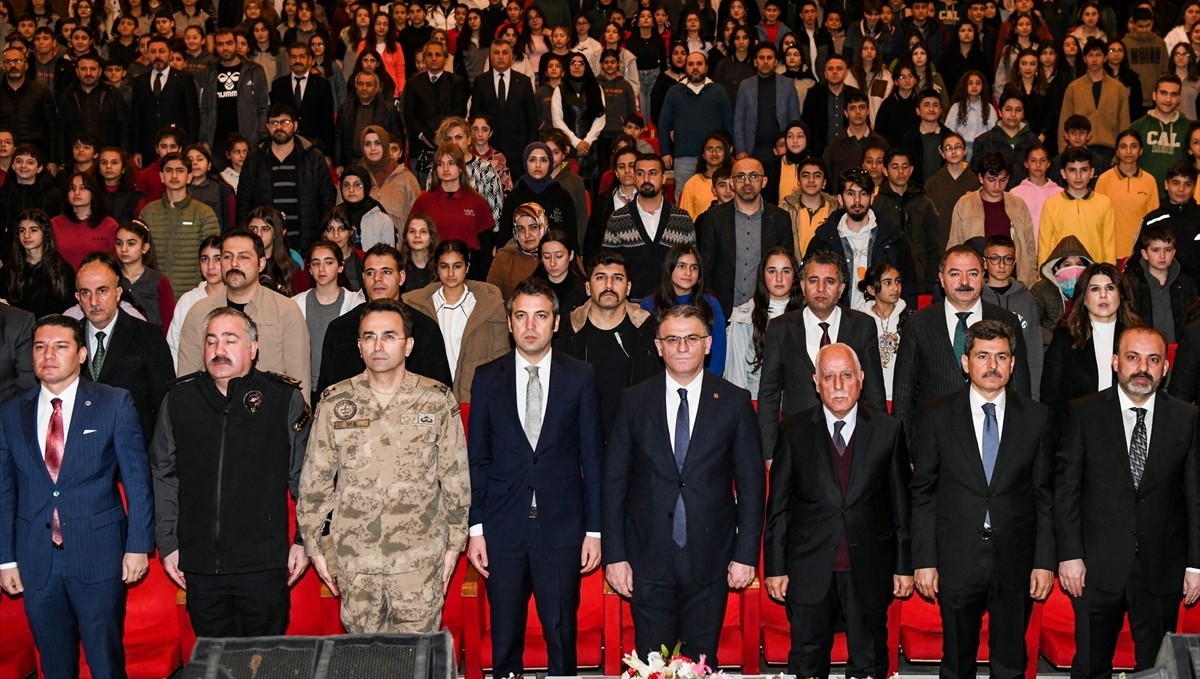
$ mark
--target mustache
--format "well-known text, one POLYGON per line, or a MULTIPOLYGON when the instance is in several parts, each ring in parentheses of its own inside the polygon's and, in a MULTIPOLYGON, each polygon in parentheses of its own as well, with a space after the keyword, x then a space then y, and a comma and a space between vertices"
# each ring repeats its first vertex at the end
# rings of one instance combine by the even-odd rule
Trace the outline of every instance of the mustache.
POLYGON ((218 355, 213 357, 208 364, 209 366, 226 365, 232 365, 231 360, 227 357, 218 355))
POLYGON ((961 285, 957 287, 956 286, 955 291, 958 292, 972 292, 976 289, 969 285, 961 285))
POLYGON ((1001 378, 1003 377, 999 371, 995 370, 989 370, 982 376, 985 378, 1001 378))
POLYGON ((1131 374, 1129 380, 1138 379, 1145 379, 1153 382, 1153 377, 1148 373, 1144 371, 1131 374))

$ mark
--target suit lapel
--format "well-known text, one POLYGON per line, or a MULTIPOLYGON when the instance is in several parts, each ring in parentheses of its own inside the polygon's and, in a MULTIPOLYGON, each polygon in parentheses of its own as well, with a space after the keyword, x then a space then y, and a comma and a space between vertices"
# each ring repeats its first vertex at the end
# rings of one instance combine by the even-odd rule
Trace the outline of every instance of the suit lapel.
POLYGON ((946 303, 942 302, 939 306, 939 313, 935 314, 935 334, 939 338, 936 342, 937 345, 943 348, 953 365, 959 365, 960 361, 954 350, 953 340, 947 333, 947 329, 945 321, 946 303))
POLYGON ((672 442, 672 434, 667 414, 665 372, 661 372, 655 377, 651 379, 655 385, 655 393, 650 401, 655 404, 651 416, 653 420, 652 433, 661 439, 653 444, 650 450, 654 451, 663 450, 672 469, 678 469, 674 460, 674 452, 672 442))
MULTIPOLYGON (((846 496, 848 498, 852 497, 861 481, 863 466, 869 464, 866 460, 867 454, 870 449, 871 439, 874 429, 872 419, 868 409, 860 404, 858 411, 857 421, 853 435, 854 445, 854 450, 846 496)), ((843 323, 846 317, 843 313, 843 323)))
POLYGON ((959 448, 968 459, 968 465, 973 471, 973 475, 981 488, 988 488, 983 466, 980 446, 975 433, 973 415, 970 404, 969 387, 960 392, 956 398, 953 407, 954 413, 951 426, 959 440, 959 448))
MULTIPOLYGON (((1016 454, 1012 451, 1024 431, 1019 427, 1022 420, 1023 405, 1015 393, 1010 388, 1006 394, 1005 411, 1002 426, 997 458, 993 472, 991 485, 995 486, 1003 473, 1009 466, 1008 461, 1016 454)), ((979 463, 982 470, 982 455, 979 463)))
POLYGON ((37 407, 40 394, 40 387, 32 391, 22 406, 22 420, 25 424, 24 428, 26 449, 45 475, 46 480, 50 480, 49 473, 45 468, 45 464, 38 438, 37 407))
POLYGON ((524 405, 518 402, 517 393, 517 379, 527 379, 526 377, 516 375, 515 350, 508 352, 504 359, 505 365, 504 369, 512 378, 511 388, 501 390, 503 402, 500 406, 502 410, 509 410, 511 421, 516 422, 521 435, 520 437, 528 451, 533 452, 528 442, 528 438, 524 433, 524 429, 520 425, 520 409, 524 405))
POLYGON ((91 421, 91 412, 93 407, 92 394, 93 383, 84 380, 80 380, 76 394, 71 420, 66 439, 59 476, 60 483, 79 463, 73 461, 85 450, 84 432, 91 421))
MULTIPOLYGON (((111 360, 122 356, 131 342, 134 329, 133 324, 124 320, 124 312, 119 311, 112 324, 112 339, 105 348, 105 360, 101 367, 100 378, 109 378, 111 372, 114 368, 116 361, 111 360)), ((91 359, 85 367, 84 372, 90 375, 91 359)), ((96 381, 104 381, 101 379, 97 379, 96 381)))
POLYGON ((566 378, 563 373, 565 369, 558 354, 552 354, 551 362, 552 366, 546 397, 548 399, 539 437, 537 451, 543 451, 545 442, 552 440, 552 436, 557 424, 566 420, 567 416, 565 412, 566 399, 555 398, 558 391, 565 388, 566 378))
POLYGON ((795 346, 799 348, 800 360, 809 375, 815 375, 816 370, 812 360, 808 353, 806 341, 806 329, 803 316, 803 310, 798 310, 791 324, 792 331, 794 338, 795 346))
POLYGON ((717 404, 713 402, 719 398, 715 390, 715 385, 710 380, 708 371, 704 371, 698 378, 702 380, 700 396, 697 398, 695 424, 692 426, 687 455, 684 462, 683 468, 680 473, 681 478, 693 461, 694 456, 700 448, 700 440, 704 436, 708 419, 715 417, 717 404))

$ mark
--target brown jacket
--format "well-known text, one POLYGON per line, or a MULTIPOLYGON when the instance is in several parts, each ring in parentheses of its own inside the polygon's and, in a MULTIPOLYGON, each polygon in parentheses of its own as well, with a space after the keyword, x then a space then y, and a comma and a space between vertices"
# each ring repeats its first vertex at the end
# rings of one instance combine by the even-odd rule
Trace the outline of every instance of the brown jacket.
MULTIPOLYGON (((476 368, 505 354, 511 349, 511 345, 504 300, 499 290, 492 284, 466 280, 467 289, 474 295, 476 303, 464 329, 459 356, 454 371, 453 393, 459 403, 469 403, 471 399, 471 387, 476 368)), ((437 322, 437 313, 432 297, 442 287, 439 281, 405 294, 402 298, 404 302, 437 322)))
MULTIPOLYGON (((405 228, 413 205, 420 192, 420 188, 414 173, 401 162, 381 185, 372 185, 369 196, 378 201, 395 224, 397 235, 397 243, 403 243, 405 228)), ((360 163, 365 168, 366 163, 360 163)))
MULTIPOLYGON (((1011 222, 1011 235, 1016 245, 1016 278, 1028 288, 1032 288, 1038 279, 1037 253, 1038 245, 1034 237, 1031 213, 1022 199, 1005 191, 1003 195, 1005 211, 1011 222)), ((984 237, 984 208, 980 191, 971 191, 962 196, 956 203, 953 212, 951 229, 947 247, 958 245, 971 239, 984 237)))
MULTIPOLYGON (((1060 141, 1064 138, 1064 123, 1072 114, 1079 114, 1088 118, 1092 125, 1091 144, 1116 148, 1116 135, 1130 126, 1129 92, 1119 80, 1107 75, 1103 78, 1099 106, 1093 100, 1091 80, 1086 73, 1070 83, 1065 90, 1057 134, 1060 141)), ((1095 168, 1099 171, 1108 168, 1095 168)))
POLYGON ((531 276, 537 268, 539 262, 537 257, 524 254, 517 248, 515 241, 511 241, 497 252, 487 275, 487 282, 497 287, 502 294, 504 300, 508 300, 517 285, 531 276))

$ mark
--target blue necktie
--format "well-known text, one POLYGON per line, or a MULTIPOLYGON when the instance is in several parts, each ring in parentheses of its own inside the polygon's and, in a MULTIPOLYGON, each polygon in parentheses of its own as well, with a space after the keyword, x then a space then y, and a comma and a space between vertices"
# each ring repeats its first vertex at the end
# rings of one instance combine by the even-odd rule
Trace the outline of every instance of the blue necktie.
MULTIPOLYGON (((982 458, 986 481, 990 487, 998 454, 999 444, 999 438, 998 423, 995 403, 986 403, 982 405, 985 415, 982 442, 982 458)), ((990 511, 985 514, 985 524, 990 525, 990 511)))
MULTIPOLYGON (((687 399, 687 392, 686 388, 679 388, 678 392, 681 400, 677 412, 674 442, 674 458, 678 469, 681 473, 686 458, 690 440, 690 431, 689 427, 690 415, 687 399)), ((686 520, 686 511, 682 496, 682 490, 677 498, 673 514, 672 533, 672 539, 680 547, 685 547, 687 543, 686 520)))

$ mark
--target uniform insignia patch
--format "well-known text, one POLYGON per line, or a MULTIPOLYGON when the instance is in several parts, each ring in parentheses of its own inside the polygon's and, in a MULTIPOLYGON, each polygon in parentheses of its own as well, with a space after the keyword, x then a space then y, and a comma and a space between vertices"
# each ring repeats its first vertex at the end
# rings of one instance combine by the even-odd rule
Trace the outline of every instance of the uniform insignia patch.
POLYGON ((340 430, 354 428, 365 428, 370 426, 371 420, 367 419, 358 419, 358 420, 334 422, 332 427, 336 430, 340 430))
POLYGON ((425 413, 421 413, 418 418, 419 424, 426 425, 431 425, 435 424, 436 419, 433 414, 425 413))
POLYGON ((257 390, 254 390, 246 393, 243 399, 244 407, 252 414, 256 414, 262 406, 264 396, 262 392, 257 390))
POLYGON ((304 409, 298 419, 292 425, 295 432, 301 432, 311 417, 312 411, 309 406, 305 405, 304 409))
POLYGON ((335 404, 333 410, 336 417, 341 420, 349 420, 354 417, 357 412, 357 407, 355 403, 347 399, 343 399, 335 404))

